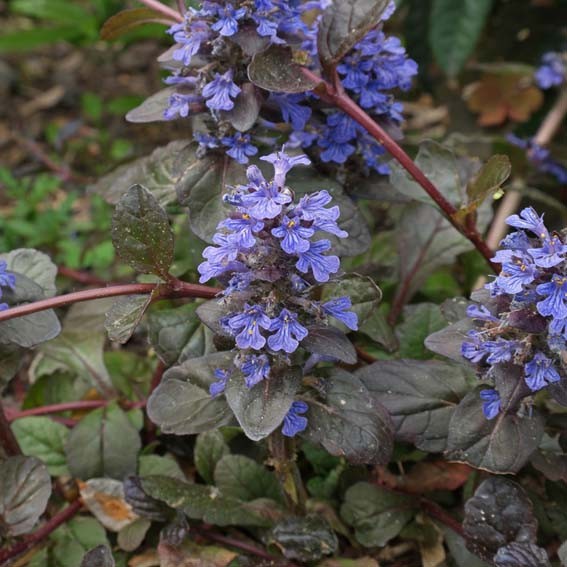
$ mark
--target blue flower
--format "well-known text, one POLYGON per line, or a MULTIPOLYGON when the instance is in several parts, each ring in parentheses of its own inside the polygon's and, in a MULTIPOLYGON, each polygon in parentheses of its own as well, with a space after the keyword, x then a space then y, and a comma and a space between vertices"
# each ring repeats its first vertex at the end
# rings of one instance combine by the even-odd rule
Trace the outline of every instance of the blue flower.
POLYGON ((326 163, 331 162, 339 164, 344 164, 355 151, 355 146, 348 142, 338 142, 334 136, 334 132, 330 129, 326 129, 323 136, 319 139, 318 146, 324 150, 320 156, 322 161, 326 163))
POLYGON ((501 407, 501 401, 499 393, 494 389, 485 389, 480 391, 480 397, 483 402, 482 406, 483 412, 485 416, 488 420, 492 420, 500 413, 501 407))
POLYGON ((289 194, 283 193, 275 182, 266 182, 258 168, 255 166, 250 166, 247 173, 250 180, 254 179, 252 187, 254 189, 251 193, 243 194, 241 197, 242 206, 246 208, 248 213, 257 219, 272 219, 278 216, 282 211, 282 206, 290 202, 292 197, 289 194))
POLYGON ((525 375, 525 381, 531 391, 537 391, 545 387, 550 383, 554 383, 560 381, 560 376, 554 366, 553 361, 546 356, 542 352, 537 352, 531 361, 524 365, 525 375))
POLYGON ((227 154, 241 164, 245 164, 249 162, 249 157, 256 155, 258 153, 258 149, 251 143, 251 136, 248 134, 238 133, 232 136, 223 137, 221 141, 224 146, 230 148, 227 152, 227 154))
POLYGON ((210 280, 228 272, 241 272, 246 270, 246 266, 242 262, 236 261, 226 261, 219 263, 207 261, 198 265, 198 271, 201 276, 199 280, 200 283, 205 283, 210 280))
POLYGON ((525 140, 510 133, 507 137, 509 142, 525 150, 529 161, 540 171, 552 175, 562 184, 567 183, 567 168, 553 158, 550 151, 538 144, 532 139, 525 140))
POLYGON ((238 248, 252 248, 256 243, 256 239, 253 233, 259 233, 264 227, 264 223, 251 217, 247 212, 239 212, 238 216, 221 221, 218 226, 220 228, 226 228, 232 231, 229 240, 236 243, 238 248))
POLYGON ((236 240, 228 235, 220 233, 216 233, 213 237, 213 242, 219 247, 211 246, 206 247, 203 252, 203 257, 207 258, 210 262, 220 264, 224 262, 236 260, 239 250, 238 244, 236 240))
POLYGON ((230 329, 236 333, 236 343, 239 348, 244 349, 251 348, 255 350, 260 350, 266 345, 266 339, 260 334, 260 327, 268 331, 271 325, 271 321, 260 306, 245 304, 244 311, 229 318, 227 323, 230 329))
POLYGON ((504 264, 501 272, 497 279, 497 283, 500 291, 505 293, 514 294, 522 292, 525 287, 534 281, 538 274, 537 270, 529 257, 525 256, 523 258, 515 257, 511 263, 504 264))
POLYGON ((285 185, 287 173, 294 167, 298 165, 310 165, 311 162, 307 156, 303 154, 296 156, 289 156, 283 151, 273 153, 267 156, 262 157, 261 160, 271 163, 274 168, 274 182, 277 186, 282 187, 285 185))
POLYGON ((563 319, 567 317, 567 278, 554 274, 551 282, 538 285, 536 288, 537 293, 542 296, 547 296, 545 299, 537 303, 537 308, 539 313, 544 316, 550 316, 556 319, 563 319))
POLYGON ((350 298, 344 295, 343 297, 335 298, 323 303, 321 307, 325 313, 344 323, 348 328, 354 331, 358 331, 358 319, 357 314, 349 310, 352 308, 352 303, 350 298))
POLYGON ((489 310, 485 306, 477 304, 472 304, 467 307, 466 312, 467 316, 470 318, 486 321, 494 322, 498 322, 499 320, 497 317, 493 316, 489 310))
POLYGON ((291 123, 294 130, 303 130, 311 116, 312 112, 311 107, 298 104, 305 101, 305 96, 302 94, 270 93, 269 101, 277 105, 282 115, 283 120, 288 123, 291 123))
POLYGON ((486 360, 489 365, 511 361, 515 353, 517 352, 519 345, 517 341, 512 341, 500 338, 495 341, 487 341, 483 343, 483 348, 489 355, 486 360))
POLYGON ((521 211, 519 216, 515 214, 510 216, 506 219, 506 223, 511 226, 516 228, 525 229, 530 231, 540 238, 549 238, 549 233, 543 221, 543 216, 539 216, 535 210, 531 207, 527 207, 521 211))
POLYGON ((311 270, 316 281, 323 283, 329 281, 330 274, 338 272, 340 265, 340 261, 338 257, 333 255, 326 257, 323 253, 331 249, 331 243, 327 240, 319 240, 310 244, 310 248, 305 252, 300 253, 299 258, 296 264, 297 269, 302 273, 306 273, 311 270))
POLYGON ((209 386, 209 392, 212 397, 215 397, 223 393, 226 387, 229 378, 231 373, 224 369, 214 369, 214 376, 218 379, 209 386))
POLYGON ((251 388, 269 376, 270 368, 268 356, 264 354, 259 356, 255 355, 247 356, 241 367, 241 370, 245 378, 245 383, 248 388, 251 388))
POLYGON ((564 255, 567 254, 567 246, 556 236, 551 236, 553 237, 544 239, 543 246, 540 248, 531 248, 528 250, 536 265, 545 268, 550 268, 556 266, 564 261, 564 255))
POLYGON ((284 418, 282 430, 283 435, 289 437, 293 437, 297 434, 305 430, 308 424, 308 419, 299 414, 305 414, 309 409, 307 404, 302 401, 294 401, 292 404, 290 409, 284 418))
POLYGON ((216 9, 216 14, 219 18, 211 27, 213 30, 218 32, 221 36, 229 37, 235 34, 238 30, 238 20, 242 19, 247 13, 246 8, 233 9, 233 5, 229 3, 224 6, 218 6, 216 9))
POLYGON ((312 193, 301 198, 295 210, 297 214, 301 216, 303 220, 310 221, 315 221, 319 219, 323 219, 336 220, 340 214, 339 208, 335 206, 328 209, 324 207, 332 201, 332 196, 325 190, 312 193))
POLYGON ((202 95, 207 100, 206 105, 213 110, 221 110, 230 111, 234 106, 234 102, 230 99, 237 97, 241 90, 233 81, 233 71, 229 70, 223 74, 215 73, 215 77, 212 81, 205 85, 202 91, 202 95))
POLYGON ((202 99, 199 96, 188 94, 173 93, 169 98, 168 102, 168 106, 163 115, 166 120, 173 120, 179 116, 185 118, 189 116, 191 104, 202 99))
POLYGON ((467 331, 468 338, 472 340, 468 341, 464 341, 461 345, 461 355, 465 358, 476 364, 481 363, 487 354, 488 354, 480 337, 478 331, 474 330, 467 331))
POLYGON ((181 46, 178 49, 174 50, 172 56, 175 61, 179 61, 185 66, 189 66, 193 56, 197 54, 200 50, 202 43, 210 39, 211 33, 207 23, 201 20, 195 20, 189 26, 188 32, 183 24, 177 24, 171 27, 168 31, 173 35, 173 39, 181 46))
POLYGON ((297 322, 297 315, 284 308, 278 317, 272 320, 270 331, 278 331, 268 338, 268 345, 272 350, 277 351, 282 350, 288 354, 293 352, 299 347, 299 341, 303 340, 308 334, 307 329, 297 322))
POLYGON ((284 214, 281 223, 278 227, 272 229, 271 233, 277 238, 282 239, 281 246, 284 251, 289 254, 296 254, 307 251, 310 246, 309 238, 315 233, 315 229, 305 227, 301 225, 301 220, 297 217, 291 218, 284 214))
POLYGON ((548 52, 542 56, 542 64, 535 74, 537 84, 543 89, 548 89, 555 86, 560 86, 566 81, 567 75, 567 59, 564 54, 553 52, 548 52))
MULTIPOLYGON (((7 265, 6 261, 0 261, 0 299, 2 296, 2 287, 7 288, 14 290, 16 282, 16 277, 14 274, 7 272, 7 265)), ((8 304, 4 303, 0 303, 0 311, 3 311, 9 308, 8 304)))

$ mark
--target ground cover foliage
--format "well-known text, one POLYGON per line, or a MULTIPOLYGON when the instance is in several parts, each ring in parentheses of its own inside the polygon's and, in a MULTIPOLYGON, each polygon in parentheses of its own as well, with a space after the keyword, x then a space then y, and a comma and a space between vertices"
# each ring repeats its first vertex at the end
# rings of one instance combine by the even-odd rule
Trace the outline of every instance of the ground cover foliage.
POLYGON ((567 564, 566 467, 567 238, 565 228, 567 73, 563 1, 263 0, 183 2, 33 2, 14 0, 2 25, 0 87, 16 110, 0 114, 7 164, 0 172, 0 564, 50 567, 307 565, 320 567, 433 566, 540 567, 567 564))

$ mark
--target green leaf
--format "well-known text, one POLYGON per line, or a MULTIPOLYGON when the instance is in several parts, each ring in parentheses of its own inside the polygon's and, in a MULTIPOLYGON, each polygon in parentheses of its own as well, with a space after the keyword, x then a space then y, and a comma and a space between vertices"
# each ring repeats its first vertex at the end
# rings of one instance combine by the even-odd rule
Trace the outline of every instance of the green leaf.
POLYGON ((396 329, 400 347, 399 352, 400 357, 416 359, 427 359, 432 357, 431 353, 425 346, 424 341, 431 334, 446 326, 446 320, 441 311, 438 305, 431 303, 422 303, 420 304, 407 306, 404 310, 404 321, 396 329))
POLYGON ((127 526, 126 526, 118 533, 118 537, 117 539, 119 547, 123 550, 129 552, 134 551, 141 545, 144 540, 146 535, 152 524, 150 520, 143 518, 139 518, 127 526))
POLYGON ((98 521, 91 517, 76 517, 71 520, 54 531, 51 537, 52 545, 50 550, 51 560, 56 567, 76 567, 80 565, 86 551, 100 545, 108 545, 108 541, 105 530, 98 521))
POLYGON ((512 169, 511 163, 509 157, 505 155, 495 155, 490 158, 473 180, 467 186, 468 205, 476 208, 490 196, 496 192, 507 180, 510 176, 512 169))
POLYGON ((196 440, 194 452, 194 460, 197 471, 206 483, 213 484, 214 480, 214 473, 217 463, 225 456, 230 454, 230 450, 221 432, 217 430, 213 430, 199 434, 196 440))
POLYGON ((222 117, 230 123, 234 129, 240 132, 245 132, 253 127, 259 115, 263 99, 259 92, 253 84, 249 83, 245 83, 241 85, 241 91, 235 101, 233 109, 227 112, 222 110, 222 117))
POLYGON ((13 0, 11 3, 11 9, 16 12, 37 18, 39 18, 54 22, 58 24, 74 25, 85 32, 89 32, 96 28, 97 24, 96 20, 83 6, 68 3, 64 0, 13 0))
POLYGON ((281 500, 281 492, 278 481, 273 473, 246 456, 229 454, 222 457, 217 464, 214 471, 214 483, 221 491, 223 495, 239 499, 243 501, 252 501, 259 498, 269 498, 276 501, 281 500))
MULTIPOLYGON (((538 447, 544 431, 542 417, 535 412, 532 416, 520 414, 515 407, 517 403, 517 392, 507 403, 503 401, 501 413, 494 420, 487 420, 482 410, 482 401, 478 394, 483 387, 479 386, 462 400, 452 417, 449 426, 446 454, 447 459, 466 463, 481 469, 500 474, 517 473, 526 463, 538 447)), ((522 386, 523 380, 519 379, 515 384, 522 386)))
POLYGON ((118 38, 139 26, 149 23, 161 23, 168 26, 176 22, 171 19, 167 18, 152 9, 146 8, 135 8, 123 10, 112 16, 104 23, 100 31, 100 37, 104 40, 113 40, 118 38))
POLYGON ((133 185, 117 204, 113 215, 112 226, 112 240, 117 252, 123 260, 140 273, 152 273, 164 279, 168 279, 169 267, 173 261, 174 245, 174 238, 166 212, 162 209, 157 200, 146 188, 140 185, 133 185))
MULTIPOLYGON (((0 323, 0 345, 5 345, 10 347, 17 346, 25 348, 32 348, 40 344, 54 339, 61 331, 60 322, 52 309, 9 320, 0 323)), ((23 274, 13 272, 16 278, 16 285, 14 290, 4 287, 2 301, 12 306, 25 304, 45 298, 42 287, 23 274)))
POLYGON ((387 491, 378 486, 364 482, 359 482, 348 489, 345 495, 345 500, 341 507, 340 513, 342 518, 346 523, 354 528, 357 541, 365 547, 382 547, 399 534, 402 529, 414 516, 415 499, 404 495, 387 491))
POLYGON ((308 562, 316 561, 327 555, 332 555, 337 552, 339 543, 336 535, 324 517, 312 514, 305 517, 291 517, 285 519, 274 526, 269 535, 269 542, 276 545, 287 559, 308 562))
POLYGON ((142 184, 150 191, 162 206, 166 205, 176 200, 176 194, 175 187, 177 182, 183 175, 186 169, 191 167, 195 159, 194 145, 185 140, 177 140, 165 146, 156 148, 151 154, 119 167, 110 173, 104 176, 88 188, 89 192, 93 192, 99 194, 111 204, 116 204, 131 185, 142 184))
POLYGON ((271 45, 267 50, 255 54, 248 68, 248 77, 252 83, 267 91, 294 93, 301 93, 315 89, 321 81, 310 79, 303 74, 301 66, 295 62, 291 48, 280 45, 271 45))
POLYGON ((124 344, 130 340, 151 302, 152 298, 150 293, 145 295, 134 295, 122 297, 117 300, 106 314, 105 321, 105 328, 111 341, 117 342, 120 344, 124 344))
POLYGON ((183 352, 197 356, 206 354, 203 351, 205 346, 203 342, 205 338, 201 323, 196 313, 198 305, 193 302, 179 307, 168 309, 155 310, 150 313, 148 318, 149 326, 149 339, 150 343, 164 363, 169 366, 177 362, 183 352))
POLYGON ((44 298, 53 297, 56 292, 56 287, 55 283, 57 274, 57 268, 48 255, 34 249, 15 249, 6 254, 0 254, 0 260, 6 261, 8 271, 17 273, 25 276, 31 280, 42 289, 44 298))
POLYGON ((398 346, 398 342, 393 330, 387 321, 383 312, 375 308, 370 317, 367 318, 359 327, 359 332, 363 333, 373 341, 381 345, 391 352, 395 351, 398 346))
POLYGON ((333 67, 372 29, 377 26, 389 4, 389 0, 342 0, 338 2, 333 2, 325 11, 319 25, 317 42, 319 57, 323 67, 333 67))
POLYGON ((0 345, 0 394, 10 381, 17 373, 23 360, 25 350, 15 345, 0 345))
POLYGON ((372 278, 354 273, 350 273, 322 286, 322 301, 327 301, 331 299, 346 296, 350 297, 352 304, 352 311, 357 314, 359 325, 362 325, 371 315, 378 305, 382 297, 382 292, 372 278))
POLYGON ((385 410, 373 397, 357 377, 343 370, 335 369, 329 378, 319 380, 314 386, 320 395, 321 401, 309 400, 308 427, 302 435, 312 442, 319 443, 330 453, 335 456, 343 456, 351 462, 359 464, 386 464, 390 458, 393 446, 393 430, 390 418, 385 410))
POLYGON ((279 427, 290 408, 302 379, 302 373, 299 367, 284 367, 279 369, 273 368, 270 377, 251 388, 247 387, 241 374, 233 374, 229 380, 225 392, 226 399, 236 418, 247 436, 254 441, 258 441, 266 437, 279 427))
POLYGON ((215 380, 214 369, 226 367, 232 360, 232 353, 216 353, 203 357, 189 360, 179 366, 173 367, 166 372, 160 384, 149 398, 147 408, 149 418, 161 428, 162 432, 180 435, 196 434, 229 424, 232 420, 232 413, 223 397, 212 398, 209 392, 210 384, 215 380))
POLYGON ((0 534, 10 536, 18 536, 30 532, 46 508, 51 492, 51 480, 46 467, 38 460, 32 457, 15 456, 0 463, 0 534))
POLYGON ((122 480, 126 475, 136 473, 138 453, 141 447, 141 443, 139 435, 124 412, 113 402, 107 407, 94 410, 81 420, 71 433, 65 448, 69 468, 73 476, 82 479, 87 479, 105 476, 122 480))
POLYGON ((138 472, 139 476, 144 477, 156 475, 167 476, 181 480, 185 480, 185 475, 176 460, 170 456, 148 455, 141 455, 139 458, 138 472))
POLYGON ((80 567, 115 567, 115 562, 110 548, 106 545, 99 545, 86 553, 83 558, 80 567))
POLYGON ((301 342, 301 346, 309 352, 332 357, 347 364, 356 364, 357 360, 357 355, 354 346, 343 332, 333 327, 317 326, 310 326, 308 329, 308 336, 301 342))
POLYGON ((521 486, 510 480, 500 477, 493 477, 487 479, 480 484, 473 497, 466 502, 463 526, 468 549, 485 560, 490 562, 499 548, 513 542, 535 543, 537 535, 537 521, 534 516, 532 503, 521 486))
POLYGON ((355 374, 362 382, 368 390, 388 411, 394 423, 397 439, 414 444, 421 450, 432 452, 440 452, 446 448, 449 431, 449 424, 457 405, 470 389, 467 381, 468 375, 462 366, 439 361, 393 360, 376 362, 359 370, 355 374))
POLYGON ((50 474, 54 476, 68 475, 69 473, 66 463, 64 448, 70 431, 64 426, 46 417, 36 416, 29 416, 14 421, 11 427, 24 454, 28 456, 36 457, 46 465, 50 474))
POLYGON ((152 498, 165 502, 169 506, 185 513, 190 519, 201 520, 207 523, 220 526, 234 525, 268 527, 271 523, 268 513, 253 502, 246 502, 223 495, 217 488, 196 484, 191 484, 166 477, 155 476, 142 479, 142 486, 145 493, 152 498))
POLYGON ((177 91, 176 87, 171 86, 160 90, 147 98, 139 105, 128 112, 125 117, 128 122, 135 123, 167 122, 164 116, 165 111, 169 106, 169 98, 177 91))
POLYGON ((466 338, 467 332, 474 327, 472 320, 468 317, 449 324, 448 326, 433 333, 426 338, 424 342, 425 346, 431 351, 451 359, 462 364, 464 360, 461 353, 461 347, 463 342, 466 338))
POLYGON ((104 315, 111 303, 109 299, 74 304, 69 310, 63 322, 63 331, 59 337, 41 346, 40 350, 42 354, 39 364, 40 369, 45 373, 51 373, 57 370, 64 370, 78 375, 88 383, 93 385, 101 393, 112 393, 110 376, 104 362, 103 351, 106 339, 104 327, 104 315))
POLYGON ((235 185, 245 180, 243 166, 226 156, 210 154, 200 159, 196 157, 188 166, 176 185, 176 189, 179 202, 189 208, 189 225, 194 234, 210 244, 218 223, 226 217, 227 209, 223 203, 222 197, 227 185, 235 185))
POLYGON ((436 61, 448 76, 455 76, 460 72, 476 45, 493 4, 492 0, 433 0, 432 11, 430 21, 429 39, 436 61))

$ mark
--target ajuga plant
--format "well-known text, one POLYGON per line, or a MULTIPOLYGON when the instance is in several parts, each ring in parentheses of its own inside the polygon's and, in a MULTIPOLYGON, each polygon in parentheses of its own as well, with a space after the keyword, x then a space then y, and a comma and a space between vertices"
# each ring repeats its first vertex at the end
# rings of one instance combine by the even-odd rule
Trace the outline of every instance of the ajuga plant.
MULTIPOLYGON (((0 384, 9 393, 0 409, 0 564, 30 557, 34 565, 84 567, 149 563, 164 565, 351 565, 546 566, 564 554, 566 461, 567 241, 552 194, 545 194, 546 218, 529 205, 493 216, 512 169, 507 155, 469 157, 470 143, 457 135, 447 139, 453 146, 406 136, 411 158, 401 146, 405 99, 418 71, 411 49, 390 33, 418 8, 432 20, 433 51, 455 86, 463 39, 454 35, 468 25, 482 3, 408 2, 398 16, 389 0, 251 0, 178 2, 175 9, 156 0, 144 0, 145 7, 120 12, 106 23, 101 34, 110 38, 148 21, 166 24, 164 39, 174 44, 159 58, 167 87, 127 114, 131 122, 161 121, 162 134, 186 126, 186 135, 104 177, 90 187, 115 206, 111 238, 121 263, 115 283, 90 274, 59 270, 43 252, 23 248, 0 255, 0 384)), ((564 173, 545 148, 567 109, 561 95, 532 141, 512 138, 555 183, 564 173)), ((560 59, 547 55, 537 81, 562 89, 560 59)), ((409 111, 428 104, 422 97, 409 111)))

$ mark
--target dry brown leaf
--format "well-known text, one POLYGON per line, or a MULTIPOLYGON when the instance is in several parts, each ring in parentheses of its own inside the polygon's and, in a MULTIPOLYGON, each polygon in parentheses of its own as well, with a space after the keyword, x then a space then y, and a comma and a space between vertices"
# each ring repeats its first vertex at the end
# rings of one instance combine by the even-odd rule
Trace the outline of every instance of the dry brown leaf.
POLYGON ((525 122, 530 118, 531 114, 540 108, 543 102, 543 93, 524 75, 505 73, 507 74, 485 74, 481 80, 469 86, 466 90, 465 96, 470 111, 480 114, 478 122, 482 126, 495 126, 503 124, 507 119, 517 122, 525 122))

